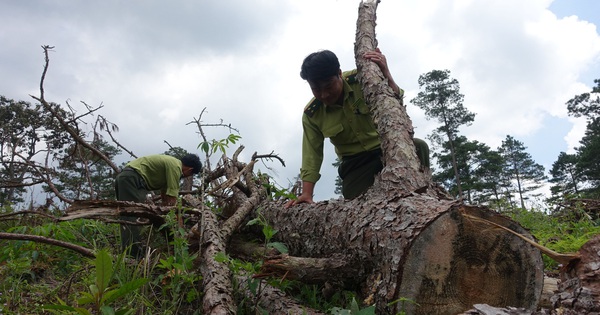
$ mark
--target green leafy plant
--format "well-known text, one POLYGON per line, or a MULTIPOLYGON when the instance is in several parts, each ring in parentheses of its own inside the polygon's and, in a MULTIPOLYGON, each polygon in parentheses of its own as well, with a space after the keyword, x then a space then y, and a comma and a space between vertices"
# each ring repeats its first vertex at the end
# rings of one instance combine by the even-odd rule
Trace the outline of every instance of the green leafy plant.
POLYGON ((234 144, 241 139, 241 136, 233 134, 230 134, 227 138, 219 140, 204 141, 199 144, 198 148, 205 152, 206 154, 211 153, 215 153, 220 150, 224 155, 226 153, 226 149, 230 144, 234 144))
POLYGON ((268 193, 268 197, 272 200, 287 199, 297 199, 297 196, 291 192, 287 189, 283 189, 278 187, 273 184, 267 183, 268 184, 263 184, 263 185, 268 193))
POLYGON ((94 283, 89 286, 89 292, 80 292, 80 297, 77 301, 78 306, 89 306, 92 311, 87 308, 70 306, 60 299, 58 299, 60 304, 56 305, 46 305, 41 308, 51 310, 73 312, 81 315, 102 314, 110 315, 108 314, 122 315, 131 314, 136 310, 125 307, 119 308, 113 305, 116 301, 137 290, 149 281, 144 278, 138 278, 121 285, 111 284, 114 274, 112 258, 107 250, 100 250, 97 254, 94 262, 96 271, 94 283))
POLYGON ((272 238, 278 232, 272 226, 271 227, 261 213, 259 208, 256 212, 257 214, 256 218, 250 220, 247 224, 247 226, 258 225, 262 226, 262 232, 265 239, 265 247, 268 249, 273 248, 277 250, 281 253, 286 254, 288 253, 288 248, 283 243, 279 242, 271 242, 272 238))
MULTIPOLYGON (((175 211, 170 211, 165 218, 167 222, 159 229, 163 231, 169 231, 168 243, 169 245, 165 253, 158 259, 158 263, 154 266, 161 272, 152 283, 156 288, 160 288, 164 302, 161 308, 175 311, 184 303, 191 303, 200 299, 201 295, 197 283, 203 278, 198 273, 194 272, 194 262, 198 256, 197 254, 191 254, 188 249, 189 245, 186 234, 186 230, 177 223, 177 219, 175 211)), ((181 214, 181 208, 176 212, 181 214)))
POLYGON ((32 263, 32 259, 29 257, 20 256, 12 250, 4 255, 7 255, 0 260, 0 279, 3 279, 0 283, 0 292, 2 293, 0 296, 0 313, 1 315, 4 308, 10 308, 17 304, 21 303, 22 291, 25 291, 29 284, 29 280, 34 278, 35 276, 31 269, 32 263))
MULTIPOLYGON (((234 286, 234 290, 240 292, 246 290, 239 287, 245 287, 256 297, 262 290, 262 283, 261 279, 257 279, 250 276, 259 272, 262 262, 246 262, 232 258, 225 253, 219 251, 214 258, 216 262, 227 264, 232 273, 237 276, 246 276, 246 281, 245 286, 241 286, 237 281, 235 276, 233 282, 234 286)), ((256 301, 250 298, 245 294, 239 293, 238 302, 238 314, 261 314, 256 301)))
MULTIPOLYGON (((261 279, 251 277, 259 272, 262 265, 262 258, 255 262, 249 262, 231 258, 225 253, 221 252, 216 254, 214 258, 217 262, 227 264, 234 275, 241 275, 246 277, 246 281, 245 286, 255 297, 259 296, 264 287, 261 279)), ((265 248, 269 249, 272 248, 277 250, 282 253, 287 253, 288 249, 283 243, 277 242, 272 242, 272 238, 278 231, 268 224, 264 217, 260 213, 258 209, 256 218, 247 223, 247 226, 258 225, 262 228, 262 232, 265 240, 265 248)), ((265 310, 261 310, 256 299, 249 298, 243 294, 240 294, 240 298, 238 304, 238 313, 244 314, 249 313, 263 314, 265 310)), ((278 287, 285 287, 289 281, 278 281, 268 281, 269 284, 278 287)), ((234 287, 239 288, 240 285, 234 283, 234 287)))

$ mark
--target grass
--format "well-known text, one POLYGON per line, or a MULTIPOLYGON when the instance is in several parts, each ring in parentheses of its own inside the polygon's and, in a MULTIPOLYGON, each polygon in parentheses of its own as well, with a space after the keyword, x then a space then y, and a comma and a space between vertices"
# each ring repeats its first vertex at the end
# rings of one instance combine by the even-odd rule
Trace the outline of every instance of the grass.
MULTIPOLYGON (((560 253, 573 253, 578 251, 580 247, 588 241, 594 236, 600 234, 600 221, 596 220, 585 214, 584 209, 576 209, 566 215, 558 216, 551 216, 542 211, 532 210, 527 210, 516 208, 506 213, 514 220, 518 222, 534 236, 539 244, 560 253)), ((550 273, 556 273, 559 266, 558 263, 545 256, 544 255, 545 270, 550 273)))

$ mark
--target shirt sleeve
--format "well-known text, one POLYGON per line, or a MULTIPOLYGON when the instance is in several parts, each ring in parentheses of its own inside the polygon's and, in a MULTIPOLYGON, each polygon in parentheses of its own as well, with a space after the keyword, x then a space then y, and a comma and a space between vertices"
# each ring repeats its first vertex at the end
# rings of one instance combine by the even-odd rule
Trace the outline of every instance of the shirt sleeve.
POLYGON ((323 158, 324 137, 322 133, 316 125, 310 122, 308 116, 303 115, 302 123, 303 127, 302 156, 302 166, 300 172, 301 181, 305 181, 315 183, 319 180, 321 176, 319 172, 322 164, 323 158))

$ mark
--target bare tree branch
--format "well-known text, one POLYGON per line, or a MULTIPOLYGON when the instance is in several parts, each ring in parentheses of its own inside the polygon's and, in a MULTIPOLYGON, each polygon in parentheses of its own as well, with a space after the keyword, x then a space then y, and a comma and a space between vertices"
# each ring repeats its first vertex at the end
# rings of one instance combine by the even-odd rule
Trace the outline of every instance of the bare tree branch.
POLYGON ((31 241, 48 244, 65 248, 70 249, 84 256, 91 258, 95 258, 95 254, 91 250, 81 246, 61 241, 40 236, 32 235, 25 235, 12 233, 8 233, 0 232, 0 239, 15 240, 31 241))
POLYGON ((40 84, 40 97, 36 97, 31 94, 31 97, 40 102, 44 107, 47 110, 51 113, 53 117, 57 119, 61 125, 73 138, 76 142, 91 151, 103 160, 112 168, 115 173, 119 173, 119 168, 102 152, 96 148, 80 137, 77 131, 65 121, 65 120, 44 98, 44 93, 43 86, 49 63, 48 52, 55 47, 47 46, 43 46, 45 57, 45 63, 41 81, 40 84))
POLYGON ((111 129, 114 131, 119 129, 118 128, 115 124, 114 124, 110 122, 104 117, 100 115, 99 114, 97 122, 98 121, 107 126, 110 124, 111 126, 112 124, 112 128, 108 128, 108 127, 104 129, 108 134, 111 139, 117 146, 119 148, 128 153, 131 157, 136 158, 137 158, 137 155, 136 155, 130 150, 125 147, 118 141, 116 139, 113 135, 111 129))
MULTIPOLYGON (((46 182, 43 180, 38 180, 31 182, 27 183, 19 182, 8 182, 0 183, 0 188, 17 188, 34 186, 46 182)), ((24 177, 21 180, 29 179, 24 177)))
POLYGON ((47 214, 43 212, 24 210, 26 211, 21 211, 4 214, 0 214, 0 219, 4 220, 7 219, 18 216, 29 215, 42 216, 52 220, 54 222, 59 222, 58 218, 52 215, 47 214))
MULTIPOLYGON (((86 103, 83 101, 80 102, 85 105, 88 111, 85 113, 81 115, 75 117, 69 121, 67 121, 68 125, 70 123, 75 123, 82 118, 88 115, 90 115, 102 108, 104 107, 102 104, 98 107, 94 108, 90 106, 86 103)), ((67 101, 67 104, 71 110, 71 111, 74 115, 75 112, 71 107, 69 103, 67 101)))
POLYGON ((274 152, 273 150, 270 154, 262 155, 258 155, 254 156, 254 159, 266 159, 270 160, 275 159, 279 160, 282 165, 283 166, 285 167, 286 166, 284 160, 280 157, 278 155, 274 154, 274 152))

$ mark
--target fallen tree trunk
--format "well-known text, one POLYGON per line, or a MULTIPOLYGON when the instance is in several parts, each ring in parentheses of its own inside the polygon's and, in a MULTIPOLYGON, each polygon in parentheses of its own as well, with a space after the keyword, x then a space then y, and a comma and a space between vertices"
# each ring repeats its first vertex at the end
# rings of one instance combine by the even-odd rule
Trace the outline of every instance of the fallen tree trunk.
POLYGON ((308 257, 328 257, 341 254, 347 255, 360 262, 355 267, 358 271, 349 279, 357 283, 366 304, 377 304, 379 314, 394 314, 401 311, 399 304, 387 305, 400 299, 408 299, 416 303, 407 304, 403 310, 411 314, 456 314, 469 309, 475 304, 487 304, 495 306, 511 306, 535 309, 539 300, 543 283, 543 263, 540 252, 534 246, 524 243, 519 237, 488 225, 465 218, 462 213, 488 220, 507 227, 523 235, 528 235, 527 231, 505 217, 482 208, 469 207, 449 201, 442 202, 429 200, 425 204, 420 196, 384 201, 374 203, 372 194, 369 200, 356 200, 340 203, 326 202, 283 210, 279 207, 264 209, 263 214, 278 230, 278 238, 289 246, 291 254, 308 257))
POLYGON ((535 309, 539 301, 543 284, 543 263, 539 249, 515 235, 484 222, 486 220, 507 228, 525 237, 532 238, 527 231, 513 221, 486 208, 466 206, 448 197, 445 191, 432 183, 428 172, 420 167, 412 140, 413 127, 401 100, 394 95, 378 66, 362 57, 365 52, 376 49, 375 30, 375 12, 378 1, 372 0, 360 3, 355 49, 358 77, 362 85, 365 99, 371 111, 382 141, 384 167, 370 190, 353 200, 324 202, 283 209, 283 204, 266 206, 261 213, 278 231, 277 237, 289 246, 291 255, 318 258, 326 258, 341 254, 358 263, 356 273, 344 283, 356 283, 365 304, 376 304, 378 314, 395 314, 402 311, 412 314, 456 314, 471 309, 474 303, 535 309), (408 298, 414 303, 397 303, 408 298))
POLYGON ((224 167, 229 169, 227 176, 228 180, 218 189, 233 188, 239 207, 226 221, 219 221, 215 213, 203 206, 202 201, 186 195, 185 200, 193 206, 202 209, 202 220, 191 230, 199 232, 200 255, 198 261, 199 269, 203 277, 203 314, 236 314, 236 307, 233 295, 232 273, 227 264, 216 260, 216 255, 227 253, 227 246, 234 233, 241 225, 246 217, 260 204, 261 198, 265 196, 264 188, 255 182, 252 172, 253 167, 256 162, 256 153, 248 164, 237 162, 237 154, 234 154, 234 160, 226 162, 224 167), (248 196, 239 189, 233 187, 243 179, 250 195, 248 196))

